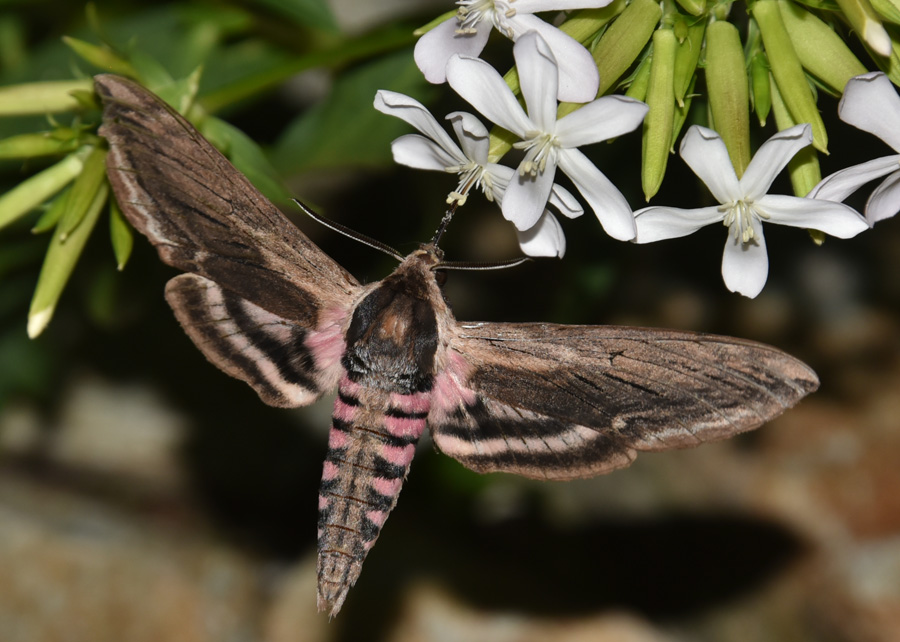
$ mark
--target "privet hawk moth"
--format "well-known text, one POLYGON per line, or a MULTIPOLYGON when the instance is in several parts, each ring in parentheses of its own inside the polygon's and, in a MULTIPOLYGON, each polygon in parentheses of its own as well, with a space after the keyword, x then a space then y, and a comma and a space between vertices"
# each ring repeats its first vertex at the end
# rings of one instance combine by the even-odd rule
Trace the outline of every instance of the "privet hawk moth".
POLYGON ((772 347, 739 339, 670 330, 607 326, 574 326, 543 323, 458 323, 444 300, 437 276, 444 256, 435 244, 423 244, 382 281, 363 285, 317 247, 181 116, 140 85, 112 74, 94 79, 104 110, 100 133, 108 142, 107 173, 116 198, 128 220, 155 245, 163 262, 185 272, 167 282, 166 298, 189 337, 215 366, 250 385, 267 405, 301 407, 338 388, 319 496, 318 555, 318 609, 338 613, 400 492, 419 438, 428 426, 436 448, 477 472, 505 471, 539 479, 570 479, 602 474, 628 465, 638 452, 680 448, 727 437, 757 427, 817 388, 817 376, 807 365, 772 347))

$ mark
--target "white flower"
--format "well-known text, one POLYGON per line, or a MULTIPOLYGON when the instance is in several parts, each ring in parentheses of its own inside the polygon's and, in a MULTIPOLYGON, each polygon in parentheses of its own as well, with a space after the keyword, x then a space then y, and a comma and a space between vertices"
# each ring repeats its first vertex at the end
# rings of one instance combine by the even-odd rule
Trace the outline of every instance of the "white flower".
MULTIPOLYGON (((515 169, 488 162, 489 132, 478 119, 466 112, 454 112, 447 116, 460 143, 459 147, 423 105, 411 97, 385 90, 378 90, 374 102, 375 108, 383 113, 400 118, 414 127, 424 135, 411 134, 400 137, 391 143, 395 162, 415 168, 460 174, 460 181, 456 190, 449 195, 448 202, 464 203, 469 191, 474 187, 480 188, 488 199, 501 205, 510 181, 515 176, 515 169)), ((518 230, 520 246, 528 256, 563 256, 565 249, 565 239, 560 225, 552 214, 544 209, 538 220, 526 229, 518 230)), ((575 198, 561 186, 553 184, 549 196, 549 203, 570 219, 579 216, 584 212, 575 198)))
POLYGON ((573 102, 586 102, 596 97, 599 84, 599 73, 591 54, 578 42, 557 28, 531 14, 543 11, 555 11, 580 8, 597 8, 607 6, 612 0, 459 0, 457 16, 442 23, 422 36, 416 44, 414 55, 416 63, 428 81, 437 84, 445 82, 445 66, 454 53, 477 57, 484 48, 492 27, 514 41, 530 30, 539 32, 562 64, 560 71, 559 100, 573 102))
POLYGON ((502 204, 503 214, 521 230, 532 227, 540 217, 554 181, 557 165, 569 177, 594 211, 607 233, 618 240, 632 240, 635 234, 632 211, 624 197, 606 177, 579 151, 576 147, 619 136, 639 126, 647 111, 646 104, 623 96, 607 96, 597 99, 556 121, 558 68, 555 58, 538 33, 527 33, 513 47, 523 96, 528 107, 527 115, 498 73, 487 63, 475 58, 454 56, 447 65, 447 81, 457 93, 490 120, 523 139, 516 147, 525 150, 525 156, 518 169, 518 175, 510 184, 502 204))
POLYGON ((868 228, 866 221, 853 209, 839 203, 767 193, 776 176, 798 151, 813 142, 810 124, 802 124, 777 133, 760 147, 741 179, 737 178, 724 143, 716 132, 696 125, 692 126, 684 136, 680 150, 683 159, 706 185, 720 205, 694 209, 681 209, 666 207, 649 207, 636 212, 637 242, 644 243, 687 235, 706 225, 721 222, 730 229, 722 261, 723 278, 728 289, 752 298, 762 290, 768 275, 768 261, 762 226, 763 221, 796 227, 816 229, 840 238, 849 238, 868 228))
MULTIPOLYGON (((882 72, 872 72, 849 79, 838 109, 841 119, 854 126, 877 136, 896 151, 900 153, 900 100, 890 80, 882 72)), ((867 182, 889 175, 872 193, 865 208, 867 221, 871 224, 894 215, 900 210, 900 154, 876 159, 838 171, 825 178, 809 193, 808 197, 833 201, 843 201, 867 182)))

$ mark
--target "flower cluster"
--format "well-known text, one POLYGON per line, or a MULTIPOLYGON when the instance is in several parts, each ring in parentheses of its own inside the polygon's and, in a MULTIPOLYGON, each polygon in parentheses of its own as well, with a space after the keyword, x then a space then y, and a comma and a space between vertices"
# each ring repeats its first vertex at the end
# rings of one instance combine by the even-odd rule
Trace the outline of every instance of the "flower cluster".
MULTIPOLYGON (((392 147, 395 161, 407 166, 458 174, 458 187, 448 195, 448 203, 463 204, 473 186, 499 205, 504 217, 515 225, 523 252, 533 256, 562 256, 566 246, 561 224, 548 207, 571 219, 584 213, 577 199, 557 182, 557 168, 566 175, 611 238, 642 243, 685 236, 708 224, 720 223, 729 229, 721 269, 727 289, 754 298, 765 285, 769 268, 762 223, 776 223, 849 239, 900 209, 900 101, 885 74, 868 73, 840 39, 812 14, 787 3, 759 0, 753 6, 754 37, 743 46, 736 28, 727 21, 696 21, 682 30, 661 27, 652 32, 649 57, 637 66, 625 95, 607 94, 623 65, 608 80, 604 73, 622 48, 640 51, 648 41, 634 34, 661 17, 655 4, 634 0, 617 16, 608 0, 459 0, 456 14, 424 34, 416 44, 415 61, 428 81, 447 85, 497 128, 491 133, 474 115, 460 111, 447 115, 458 145, 421 104, 406 96, 381 90, 374 101, 377 110, 403 119, 421 132, 395 140, 392 147), (643 125, 642 181, 648 201, 656 192, 665 172, 669 150, 685 120, 701 48, 705 49, 709 108, 715 130, 693 124, 682 137, 679 153, 720 204, 691 210, 657 205, 633 211, 625 197, 580 150, 580 146, 620 137, 643 125), (804 76, 807 71, 838 91, 847 83, 838 113, 844 121, 877 135, 899 154, 836 172, 821 182, 816 154, 794 157, 809 146, 825 151, 828 138, 804 76), (573 38, 569 22, 558 28, 533 15, 537 11, 591 9, 599 17, 606 6, 617 19, 589 49, 573 38), (514 41, 515 75, 503 77, 479 56, 493 30, 514 41), (751 160, 748 120, 750 97, 762 123, 772 108, 780 131, 761 146, 751 160), (866 206, 866 218, 842 201, 868 181, 888 175, 866 206), (793 158, 792 180, 797 196, 768 194, 774 180, 793 158), (521 159, 516 170, 498 162, 509 149, 521 150, 521 159), (509 144, 496 130, 513 134, 519 141, 509 144)), ((879 53, 891 44, 879 22, 859 26, 868 45, 879 53)))
POLYGON ((593 99, 577 110, 558 118, 558 99, 593 98, 598 88, 597 68, 586 48, 533 16, 498 12, 499 2, 488 8, 472 2, 460 9, 459 28, 453 31, 441 26, 420 39, 415 55, 428 79, 445 82, 490 121, 522 139, 513 146, 525 152, 517 169, 489 161, 489 132, 475 116, 461 111, 447 116, 460 143, 458 147, 421 104, 406 96, 382 90, 376 96, 375 109, 405 120, 423 134, 403 136, 391 145, 396 162, 413 167, 459 174, 459 187, 449 195, 448 202, 464 203, 472 186, 482 189, 488 199, 499 204, 505 218, 515 224, 522 249, 531 256, 563 256, 566 242, 560 224, 546 205, 571 218, 584 212, 572 194, 554 182, 557 168, 567 175, 597 216, 606 231, 616 239, 632 240, 636 233, 631 209, 623 195, 576 147, 613 138, 637 129, 647 112, 645 103, 619 95, 593 99), (513 50, 526 111, 498 72, 485 61, 458 52, 483 49, 485 36, 475 26, 490 21, 503 33, 516 39, 513 50), (535 21, 545 25, 547 29, 520 31, 535 21), (560 66, 555 52, 568 62, 560 66), (559 35, 550 36, 553 47, 545 39, 547 33, 559 35))

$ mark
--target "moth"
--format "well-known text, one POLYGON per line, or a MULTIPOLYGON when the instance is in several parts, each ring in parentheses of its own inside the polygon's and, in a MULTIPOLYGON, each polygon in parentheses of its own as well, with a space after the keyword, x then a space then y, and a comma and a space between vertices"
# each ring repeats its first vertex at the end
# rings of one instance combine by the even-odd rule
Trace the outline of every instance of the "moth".
POLYGON ((180 115, 140 85, 112 74, 94 78, 104 108, 100 134, 108 141, 107 173, 116 198, 128 220, 154 244, 162 261, 184 272, 168 281, 164 295, 187 334, 213 365, 250 385, 267 405, 300 407, 337 388, 318 501, 318 609, 336 615, 396 502, 426 425, 437 449, 479 473, 501 471, 538 479, 565 480, 602 474, 628 465, 638 452, 681 448, 728 437, 763 424, 817 388, 819 379, 808 366, 778 349, 746 340, 688 332, 631 327, 457 322, 443 297, 439 280, 444 254, 434 243, 422 245, 381 281, 363 285, 317 247, 180 115))

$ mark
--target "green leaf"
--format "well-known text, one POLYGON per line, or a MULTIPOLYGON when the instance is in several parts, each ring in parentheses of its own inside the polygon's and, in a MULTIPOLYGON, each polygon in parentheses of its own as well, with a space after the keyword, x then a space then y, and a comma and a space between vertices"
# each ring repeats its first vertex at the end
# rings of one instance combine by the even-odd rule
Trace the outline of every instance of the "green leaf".
POLYGON ((31 230, 33 234, 41 234, 52 230, 57 224, 67 209, 68 203, 68 198, 71 188, 67 187, 57 195, 39 218, 31 230))
POLYGON ((0 116, 33 115, 43 115, 77 110, 81 104, 69 94, 76 90, 92 90, 93 84, 91 79, 77 80, 51 81, 28 83, 8 86, 0 88, 0 116))
POLYGON ((134 78, 136 74, 135 69, 117 53, 105 45, 95 45, 79 39, 68 36, 63 36, 62 41, 80 57, 94 66, 109 73, 113 73, 134 78))
POLYGON ((337 23, 330 9, 326 0, 252 0, 252 3, 289 18, 298 24, 330 32, 338 32, 337 23))
POLYGON ((290 194, 284 187, 278 174, 260 147, 238 128, 216 117, 207 117, 201 125, 200 130, 202 134, 228 157, 237 169, 243 173, 263 194, 271 200, 284 203, 290 201, 290 194))
POLYGON ((274 164, 285 173, 303 171, 315 168, 358 166, 381 166, 391 160, 390 142, 398 136, 409 132, 409 127, 397 119, 379 113, 372 107, 376 89, 388 89, 423 99, 430 89, 416 67, 408 50, 404 50, 362 66, 338 79, 327 99, 309 110, 288 127, 277 143, 272 155, 274 164))
POLYGON ((49 133, 26 133, 0 140, 0 159, 21 159, 60 154, 72 151, 78 147, 79 143, 78 139, 74 137, 66 138, 58 138, 49 133))
POLYGON ((29 310, 27 330, 29 338, 36 338, 49 324, 60 296, 96 223, 108 195, 108 183, 102 182, 79 225, 67 236, 63 237, 62 230, 58 226, 47 252, 29 310))
POLYGON ((67 199, 66 209, 58 225, 58 231, 64 239, 79 226, 91 206, 98 192, 105 183, 106 170, 105 163, 106 149, 96 147, 91 152, 85 162, 81 173, 75 181, 67 199))
POLYGON ((123 270, 131 254, 133 247, 133 231, 131 227, 124 217, 115 198, 109 199, 110 221, 110 233, 112 245, 117 264, 117 268, 119 271, 123 270))
POLYGON ((82 171, 84 160, 90 148, 86 147, 78 152, 71 154, 58 163, 27 179, 0 197, 0 228, 5 227, 26 214, 62 189, 66 185, 82 171))

